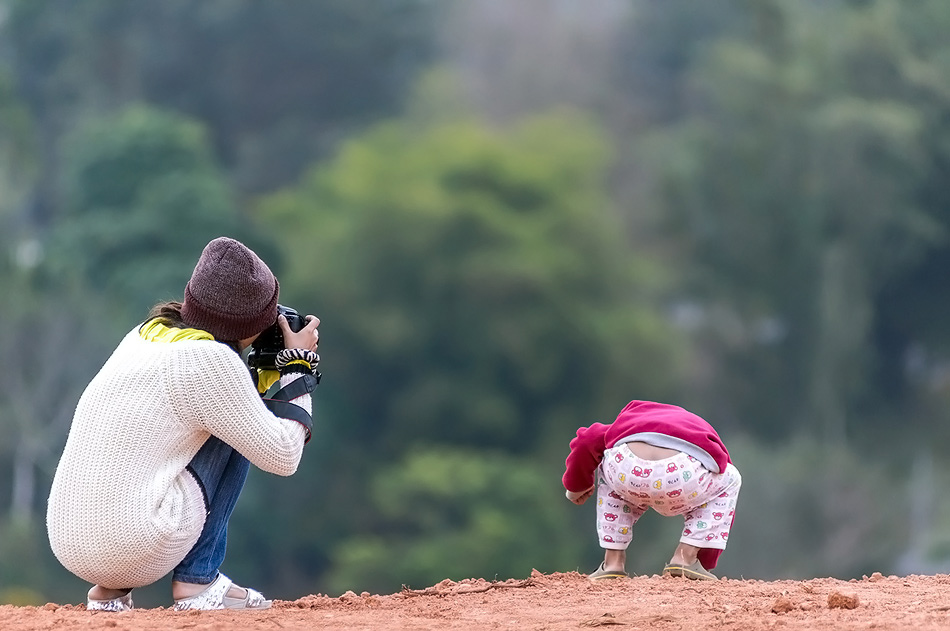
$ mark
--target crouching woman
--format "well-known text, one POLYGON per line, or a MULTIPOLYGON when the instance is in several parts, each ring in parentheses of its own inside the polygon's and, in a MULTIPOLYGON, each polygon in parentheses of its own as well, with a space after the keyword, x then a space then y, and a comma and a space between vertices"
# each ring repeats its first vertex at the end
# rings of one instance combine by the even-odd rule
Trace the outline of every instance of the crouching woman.
POLYGON ((251 465, 284 477, 295 473, 311 429, 311 391, 315 387, 319 320, 311 316, 301 331, 293 332, 277 310, 279 285, 268 266, 242 243, 222 236, 205 246, 180 302, 157 304, 147 320, 128 333, 80 397, 52 486, 47 509, 48 534, 53 553, 68 570, 94 585, 87 594, 88 610, 124 611, 132 608, 131 588, 149 585, 171 572, 174 609, 268 608, 272 603, 255 590, 237 586, 218 570, 225 557, 228 523, 251 465), (286 419, 268 410, 239 354, 276 321, 282 329, 286 348, 278 354, 281 408, 286 419))

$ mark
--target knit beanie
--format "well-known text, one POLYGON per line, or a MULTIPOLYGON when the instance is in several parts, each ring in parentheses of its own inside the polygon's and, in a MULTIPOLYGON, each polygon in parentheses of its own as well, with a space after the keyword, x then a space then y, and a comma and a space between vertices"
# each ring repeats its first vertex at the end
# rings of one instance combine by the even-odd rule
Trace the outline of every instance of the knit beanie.
POLYGON ((220 341, 234 341, 249 338, 276 323, 279 286, 278 281, 268 267, 254 252, 238 241, 227 237, 220 237, 213 240, 205 247, 185 288, 181 311, 182 321, 189 326, 207 331, 220 341))

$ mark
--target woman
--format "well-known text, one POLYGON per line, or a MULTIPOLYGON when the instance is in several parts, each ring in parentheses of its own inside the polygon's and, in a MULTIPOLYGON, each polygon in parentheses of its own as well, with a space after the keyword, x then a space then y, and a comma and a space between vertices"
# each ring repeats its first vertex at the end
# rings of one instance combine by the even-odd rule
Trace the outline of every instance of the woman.
POLYGON ((88 593, 88 610, 122 611, 132 609, 131 588, 151 584, 172 571, 172 593, 176 609, 268 608, 272 603, 255 590, 238 587, 218 571, 225 555, 228 521, 245 482, 250 462, 266 471, 287 477, 295 472, 310 433, 311 393, 315 384, 319 320, 311 315, 302 330, 294 333, 278 310, 279 283, 266 264, 242 243, 222 236, 206 246, 184 291, 184 301, 158 304, 145 322, 128 333, 81 396, 51 490, 46 518, 52 551, 68 570, 94 584, 88 593), (286 348, 278 354, 280 388, 294 413, 291 420, 270 413, 239 354, 276 321, 282 329, 286 348))

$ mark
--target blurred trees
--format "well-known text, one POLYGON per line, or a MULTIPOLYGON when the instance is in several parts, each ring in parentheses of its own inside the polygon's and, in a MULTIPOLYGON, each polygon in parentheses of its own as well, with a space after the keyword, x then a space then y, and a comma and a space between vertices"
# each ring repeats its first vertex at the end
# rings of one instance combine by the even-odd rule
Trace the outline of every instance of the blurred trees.
MULTIPOLYGON (((789 578, 806 578, 815 576, 858 577, 888 568, 896 572, 895 560, 907 544, 910 521, 899 518, 909 509, 912 500, 908 493, 910 471, 895 466, 895 460, 870 460, 858 452, 804 434, 775 446, 745 439, 730 442, 730 453, 742 468, 743 482, 735 525, 730 534, 729 548, 722 556, 719 568, 728 576, 768 576, 780 568, 780 575, 789 578)), ((925 485, 916 485, 915 490, 923 501, 934 499, 925 485)), ((675 541, 678 532, 674 526, 668 540, 675 541)), ((930 573, 939 570, 942 564, 936 563, 929 567, 930 573)), ((922 566, 913 572, 924 572, 922 566)))
MULTIPOLYGON (((216 156, 228 168, 239 192, 264 190, 294 179, 307 162, 327 154, 347 132, 358 129, 372 118, 392 111, 415 71, 431 54, 429 4, 421 0, 294 0, 275 3, 246 0, 208 0, 200 4, 179 0, 130 4, 120 0, 106 0, 79 4, 65 0, 9 0, 6 33, 14 52, 11 63, 23 95, 36 116, 47 174, 55 178, 58 171, 57 139, 91 113, 143 101, 201 120, 208 128, 216 156)), ((54 208, 46 207, 38 209, 44 219, 54 208)))
POLYGON ((334 551, 328 586, 332 593, 361 589, 384 593, 402 584, 415 587, 431 586, 436 575, 457 580, 470 577, 500 578, 530 575, 532 569, 549 572, 572 568, 588 546, 565 525, 574 521, 570 504, 560 501, 562 494, 549 482, 552 472, 530 459, 511 457, 497 452, 442 448, 408 452, 405 458, 376 471, 364 499, 353 506, 361 511, 351 530, 334 551))
MULTIPOLYGON (((763 2, 725 25, 682 65, 679 92, 662 92, 668 107, 660 107, 641 91, 655 79, 646 69, 627 72, 629 89, 649 118, 649 134, 630 148, 634 159, 648 166, 664 214, 664 237, 689 248, 693 280, 683 288, 690 307, 699 314, 699 348, 725 369, 708 372, 702 406, 734 419, 761 417, 747 429, 769 439, 785 439, 804 428, 830 442, 867 435, 869 424, 885 431, 898 396, 908 376, 900 372, 914 334, 897 341, 894 317, 904 321, 906 310, 890 300, 895 287, 913 288, 930 255, 947 248, 945 204, 928 202, 925 192, 943 159, 932 147, 939 122, 933 115, 946 111, 947 84, 934 51, 916 51, 897 4, 885 2, 835 6, 777 1, 763 2)), ((645 38, 633 37, 641 47, 651 40, 653 22, 676 13, 651 6, 641 23, 645 38)), ((665 37, 655 44, 659 52, 670 46, 665 37)), ((752 3, 724 3, 736 9, 752 3)))
POLYGON ((49 265, 60 274, 78 273, 90 286, 103 289, 135 317, 143 317, 151 305, 163 299, 179 298, 194 266, 193 253, 201 250, 208 241, 225 233, 248 241, 251 232, 243 227, 225 181, 215 165, 203 128, 196 121, 141 106, 134 106, 106 119, 90 120, 65 142, 64 170, 66 179, 62 217, 52 232, 49 265))
POLYGON ((54 590, 64 579, 50 572, 53 560, 45 535, 45 507, 52 476, 64 445, 75 405, 84 386, 93 377, 112 347, 118 321, 107 308, 108 303, 93 299, 89 291, 71 278, 52 277, 43 266, 43 248, 37 241, 23 236, 23 230, 7 217, 0 215, 4 228, 0 240, 0 353, 8 372, 0 385, 0 476, 0 601, 34 605, 54 590))
MULTIPOLYGON (((950 14, 945 2, 775 0, 538 2, 310 1, 267 3, 248 0, 144 3, 0 0, 0 356, 17 370, 0 389, 0 567, 0 600, 82 597, 48 553, 37 520, 74 401, 116 340, 156 301, 179 296, 203 244, 222 233, 240 238, 259 251, 281 278, 282 302, 321 316, 324 379, 315 402, 318 427, 297 476, 280 480, 254 472, 235 515, 226 570, 279 597, 348 589, 386 591, 452 578, 526 575, 531 570, 590 570, 598 560, 590 511, 565 502, 559 482, 568 442, 578 426, 609 419, 632 397, 683 403, 719 427, 746 481, 737 526, 722 568, 732 576, 849 575, 946 566, 950 507, 934 490, 949 470, 927 454, 950 444, 950 343, 945 270, 949 260, 950 14)), ((653 573, 680 530, 673 520, 644 519, 631 554, 631 570, 653 573)))
POLYGON ((323 315, 328 369, 337 373, 357 423, 348 428, 358 440, 400 449, 416 439, 528 450, 541 426, 566 431, 593 409, 613 413, 620 395, 632 388, 662 396, 675 360, 654 298, 662 292, 664 278, 647 260, 624 248, 615 217, 602 193, 607 146, 595 127, 575 115, 557 114, 530 119, 514 129, 495 131, 467 120, 431 124, 389 123, 344 146, 339 159, 311 173, 300 188, 275 195, 264 202, 260 215, 295 259, 287 286, 308 289, 301 297, 323 315), (627 361, 632 356, 657 370, 645 370, 627 361), (416 428, 412 438, 404 434, 406 422, 416 428), (412 360, 422 355, 425 366, 412 360))
MULTIPOLYGON (((321 395, 334 397, 334 408, 346 411, 347 424, 332 424, 324 440, 335 446, 319 469, 343 481, 320 489, 343 514, 326 520, 346 519, 349 542, 336 556, 335 585, 383 584, 371 561, 385 548, 398 557, 407 546, 416 560, 440 556, 463 539, 474 538, 451 555, 457 572, 474 572, 496 562, 496 571, 525 565, 530 555, 512 560, 507 545, 495 548, 481 511, 464 510, 454 521, 461 532, 442 540, 442 518, 398 527, 405 517, 379 489, 409 467, 421 475, 421 462, 440 462, 446 481, 406 479, 415 487, 401 491, 411 503, 428 503, 433 514, 456 511, 441 500, 449 493, 461 506, 517 505, 527 496, 559 505, 542 511, 564 511, 556 486, 533 482, 488 484, 540 465, 552 481, 559 476, 563 449, 579 423, 610 419, 631 390, 662 398, 669 390, 678 350, 655 304, 665 281, 648 260, 624 248, 615 217, 602 194, 609 146, 595 126, 576 114, 556 113, 531 119, 511 129, 495 130, 470 119, 428 121, 413 115, 382 125, 347 143, 336 160, 311 172, 300 186, 265 199, 259 214, 294 262, 286 278, 287 293, 320 315, 325 381, 321 395), (503 450, 515 457, 498 461, 511 471, 497 471, 495 461, 474 458, 474 449, 503 450), (476 477, 453 488, 456 466, 476 477), (475 556, 463 552, 478 544, 493 549, 475 556), (406 464, 386 465, 404 454, 414 454, 406 464), (367 467, 376 454, 385 456, 378 465, 367 467), (380 512, 382 519, 359 518, 380 512)), ((550 537, 530 538, 540 557, 551 558, 550 537)), ((414 563, 391 557, 392 575, 414 563)), ((410 573, 420 582, 434 561, 410 573)), ((533 518, 526 514, 523 529, 532 530, 533 518)))
POLYGON ((13 227, 14 219, 18 213, 22 211, 21 205, 28 196, 37 174, 37 153, 33 138, 34 131, 32 115, 17 93, 13 82, 8 73, 0 70, 0 226, 7 228, 3 231, 7 238, 12 238, 15 231, 13 227))

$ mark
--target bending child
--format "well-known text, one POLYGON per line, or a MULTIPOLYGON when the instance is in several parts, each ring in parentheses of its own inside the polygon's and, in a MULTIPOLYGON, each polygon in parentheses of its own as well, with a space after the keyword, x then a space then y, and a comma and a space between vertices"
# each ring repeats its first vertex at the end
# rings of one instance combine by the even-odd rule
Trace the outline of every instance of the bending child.
POLYGON ((718 434, 706 420, 678 406, 645 401, 631 401, 612 424, 597 423, 579 429, 571 443, 562 480, 568 499, 579 506, 597 491, 597 531, 601 547, 605 549, 604 562, 588 577, 592 580, 625 577, 626 548, 633 538, 633 526, 649 507, 666 516, 683 515, 685 522, 681 538, 662 574, 702 580, 717 580, 711 572, 727 542, 742 479, 718 434))

